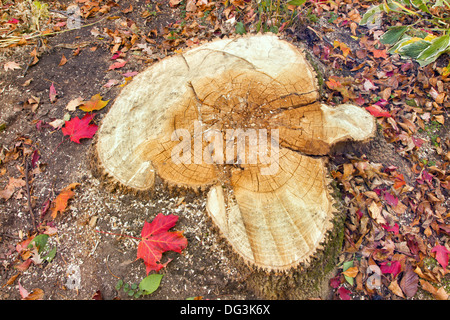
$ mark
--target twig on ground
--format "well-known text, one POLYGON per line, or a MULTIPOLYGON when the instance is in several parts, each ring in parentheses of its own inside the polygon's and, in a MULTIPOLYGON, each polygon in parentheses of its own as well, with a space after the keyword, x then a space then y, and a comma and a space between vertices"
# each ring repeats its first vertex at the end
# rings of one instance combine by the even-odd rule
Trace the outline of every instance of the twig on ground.
POLYGON ((29 171, 28 158, 26 155, 25 160, 25 177, 26 187, 27 197, 28 207, 32 221, 33 227, 33 228, 36 232, 36 224, 34 215, 31 203, 31 198, 29 180, 28 175, 29 171))

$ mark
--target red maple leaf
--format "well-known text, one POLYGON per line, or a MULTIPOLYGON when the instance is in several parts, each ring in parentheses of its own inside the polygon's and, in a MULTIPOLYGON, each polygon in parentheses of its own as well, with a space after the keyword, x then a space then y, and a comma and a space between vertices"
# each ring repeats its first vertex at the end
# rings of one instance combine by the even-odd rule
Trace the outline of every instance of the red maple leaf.
POLYGON ((440 245, 436 245, 431 251, 436 253, 436 259, 441 265, 445 270, 447 266, 449 258, 450 251, 444 246, 440 245))
POLYGON ((337 291, 341 300, 351 300, 351 295, 350 297, 351 291, 341 286, 337 291))
POLYGON ((167 251, 174 251, 180 253, 187 245, 187 240, 180 231, 175 231, 169 232, 168 230, 174 226, 175 226, 179 216, 171 215, 166 216, 160 213, 154 219, 151 223, 145 221, 144 226, 141 232, 141 241, 139 244, 137 254, 137 259, 143 258, 147 274, 152 270, 157 271, 166 266, 171 260, 169 260, 163 264, 159 263, 162 257, 162 254, 167 251))
POLYGON ((64 135, 69 135, 71 141, 76 143, 80 143, 79 139, 86 138, 92 138, 95 134, 98 128, 98 126, 94 124, 89 124, 92 119, 93 119, 94 115, 92 114, 86 114, 81 120, 77 117, 73 118, 69 121, 65 121, 65 127, 61 128, 64 135))
POLYGON ((370 106, 365 108, 368 111, 374 116, 377 117, 391 117, 390 113, 381 107, 377 105, 374 104, 370 106))
POLYGON ((380 269, 382 272, 383 273, 389 273, 393 274, 394 278, 398 275, 397 274, 401 271, 401 263, 398 261, 385 261, 387 262, 382 262, 380 265, 380 269))

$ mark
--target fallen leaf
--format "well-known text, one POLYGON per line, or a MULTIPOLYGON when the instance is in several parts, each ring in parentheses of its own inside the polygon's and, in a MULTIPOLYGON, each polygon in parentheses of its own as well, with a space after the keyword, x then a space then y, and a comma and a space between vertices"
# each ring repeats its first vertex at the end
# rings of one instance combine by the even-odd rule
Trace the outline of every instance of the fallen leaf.
POLYGON ((387 58, 387 54, 385 49, 376 49, 372 51, 372 52, 374 56, 374 58, 381 58, 385 59, 387 58))
POLYGON ((387 262, 383 262, 380 264, 380 268, 383 274, 388 273, 392 274, 394 278, 396 277, 401 270, 401 263, 398 261, 385 261, 387 262))
POLYGON ((176 6, 181 2, 183 1, 181 0, 170 0, 169 3, 170 7, 174 7, 176 6))
POLYGON ((400 282, 400 286, 402 290, 407 297, 412 297, 416 294, 418 287, 419 278, 418 276, 413 270, 411 266, 407 265, 404 273, 400 282))
POLYGON ((350 293, 352 292, 341 286, 337 291, 341 300, 351 300, 350 293))
POLYGON ((81 120, 77 117, 73 118, 69 121, 65 121, 65 125, 62 129, 63 134, 69 136, 71 141, 76 143, 80 143, 80 139, 87 138, 92 138, 95 134, 98 128, 98 126, 94 124, 89 124, 92 119, 94 118, 94 114, 86 114, 81 120))
POLYGON ((391 206, 393 207, 397 206, 398 202, 398 198, 395 196, 388 192, 384 192, 383 196, 384 196, 385 201, 391 206))
POLYGON ((138 246, 137 259, 143 258, 147 274, 152 270, 157 271, 166 266, 170 260, 163 264, 158 263, 162 257, 162 253, 166 251, 174 251, 180 253, 187 245, 187 240, 180 231, 169 232, 168 230, 174 226, 178 220, 178 216, 172 215, 164 215, 160 213, 154 219, 151 223, 145 222, 141 234, 141 241, 138 246))
POLYGON ((394 186, 393 184, 394 189, 398 189, 405 185, 406 185, 403 174, 398 174, 394 177, 395 179, 394 186))
POLYGON ((437 245, 432 248, 431 252, 436 253, 436 259, 441 265, 444 269, 444 271, 447 267, 449 258, 450 251, 444 246, 440 245, 437 245))
POLYGON ((109 100, 105 101, 102 100, 102 96, 99 94, 95 94, 97 95, 92 96, 90 100, 85 102, 84 103, 83 105, 79 107, 79 109, 85 112, 91 112, 97 110, 99 110, 103 108, 108 104, 109 100))
POLYGON ((10 70, 21 69, 20 65, 13 61, 9 61, 4 64, 4 70, 6 71, 10 70))
POLYGON ((342 52, 344 57, 347 57, 351 52, 350 48, 344 43, 337 40, 335 40, 333 44, 334 48, 340 47, 339 48, 342 52))
POLYGON ((55 219, 58 213, 62 213, 66 210, 68 203, 69 200, 73 197, 75 193, 74 193, 73 189, 79 185, 79 183, 73 183, 66 187, 66 188, 62 189, 58 196, 55 199, 52 204, 51 210, 52 212, 52 218, 55 219))
POLYGON ((22 272, 26 271, 28 269, 32 262, 32 261, 31 257, 30 259, 27 259, 23 262, 19 264, 14 266, 15 269, 22 272))
POLYGON ((18 284, 19 288, 19 292, 22 298, 24 298, 28 296, 29 294, 29 292, 24 288, 23 287, 20 282, 19 280, 18 284))
POLYGON ((112 70, 121 68, 128 62, 125 60, 121 59, 117 59, 117 62, 116 62, 109 66, 108 70, 112 70))
POLYGON ((129 8, 122 10, 122 14, 123 12, 125 14, 133 11, 133 6, 130 4, 129 8))
POLYGON ((53 83, 52 83, 49 90, 49 94, 50 102, 52 103, 56 102, 57 98, 56 99, 57 95, 56 88, 55 88, 53 83))
POLYGON ((58 66, 62 66, 66 64, 68 60, 67 59, 64 55, 63 53, 60 63, 59 62, 58 66))
POLYGON ((57 130, 61 128, 64 125, 65 121, 66 120, 60 119, 56 119, 48 123, 51 126, 55 129, 57 130))
POLYGON ((446 292, 444 287, 442 287, 438 289, 431 284, 427 281, 420 279, 419 279, 422 289, 430 293, 438 300, 446 300, 448 299, 448 295, 446 292))
POLYGON ((382 227, 386 230, 390 232, 394 232, 395 235, 396 233, 396 236, 399 232, 399 226, 396 222, 393 226, 387 224, 383 224, 382 227))
POLYGON ((44 291, 41 289, 38 288, 34 289, 30 294, 20 283, 19 281, 19 292, 22 298, 22 300, 42 300, 44 296, 44 291))
POLYGON ((122 76, 126 77, 126 78, 128 77, 132 77, 138 74, 139 73, 135 71, 133 72, 127 72, 122 74, 122 76))
POLYGON ((37 162, 38 162, 40 158, 40 154, 38 150, 36 150, 38 149, 34 150, 33 155, 32 153, 31 164, 33 169, 36 168, 37 164, 37 162))
POLYGON ((381 225, 386 224, 386 221, 384 217, 382 216, 381 211, 381 207, 379 207, 373 200, 372 203, 368 206, 368 210, 371 217, 373 219, 379 224, 381 225))
POLYGON ((381 107, 377 105, 374 104, 370 106, 365 108, 368 111, 374 116, 377 117, 391 117, 390 113, 381 107))
POLYGON ((82 105, 83 101, 83 99, 82 97, 78 97, 78 98, 72 100, 67 104, 66 109, 66 110, 71 111, 75 111, 78 106, 82 105))
POLYGON ((33 78, 31 78, 27 80, 21 85, 24 87, 26 87, 30 85, 30 84, 33 80, 33 78))
POLYGON ((363 87, 365 91, 368 91, 377 89, 378 87, 374 85, 374 83, 370 80, 369 79, 365 79, 364 84, 363 82, 363 87))
POLYGON ((0 198, 1 198, 5 200, 9 200, 16 190, 17 189, 22 187, 26 184, 24 180, 22 179, 18 179, 11 177, 10 177, 8 183, 4 189, 0 191, 0 198))
POLYGON ((329 283, 331 287, 336 288, 334 289, 338 288, 341 283, 340 277, 339 273, 338 275, 330 279, 329 283))
POLYGON ((347 271, 342 272, 344 275, 352 278, 356 277, 356 276, 358 273, 358 267, 354 266, 355 267, 351 267, 346 270, 347 271))
POLYGON ((399 285, 398 284, 397 280, 393 280, 390 284, 388 288, 389 290, 395 294, 400 297, 405 298, 405 297, 399 285))
POLYGON ((118 84, 119 82, 120 81, 115 79, 111 79, 104 85, 102 86, 108 88, 109 88, 118 84))

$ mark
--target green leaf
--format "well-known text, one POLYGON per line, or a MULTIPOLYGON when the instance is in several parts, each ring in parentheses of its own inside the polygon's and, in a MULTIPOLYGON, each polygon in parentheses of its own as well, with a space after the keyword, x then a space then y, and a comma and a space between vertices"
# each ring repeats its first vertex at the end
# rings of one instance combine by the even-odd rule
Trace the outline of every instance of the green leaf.
MULTIPOLYGON (((352 259, 351 261, 347 261, 343 263, 343 272, 344 272, 348 269, 354 266, 354 263, 352 259)), ((354 279, 345 275, 344 276, 345 278, 348 283, 353 286, 354 282, 354 279)))
POLYGON ((421 0, 411 0, 410 2, 414 7, 419 9, 424 12, 429 13, 431 13, 430 12, 426 4, 427 1, 421 0))
POLYGON ((46 261, 51 262, 55 256, 57 251, 57 249, 55 246, 47 255, 42 258, 44 260, 48 260, 46 261))
POLYGON ((147 295, 152 293, 156 291, 160 285, 161 280, 163 276, 162 274, 151 274, 142 280, 139 284, 139 288, 147 295))
POLYGON ((305 0, 292 0, 286 3, 289 5, 298 6, 304 5, 303 4, 307 1, 305 0))
POLYGON ((412 42, 404 45, 399 48, 398 49, 398 53, 404 57, 408 57, 410 58, 417 59, 420 54, 430 46, 430 42, 423 40, 417 40, 419 41, 412 42))
POLYGON ((418 60, 422 60, 424 61, 429 60, 433 60, 434 61, 438 56, 449 48, 450 40, 450 36, 448 35, 444 35, 434 39, 431 41, 431 45, 420 54, 417 58, 418 60))
POLYGON ((444 1, 442 0, 437 0, 433 6, 432 7, 432 8, 441 7, 439 6, 444 6, 444 1))
POLYGON ((27 247, 30 248, 34 247, 33 246, 33 244, 34 242, 37 249, 38 247, 38 253, 41 253, 47 243, 48 237, 50 237, 46 234, 40 234, 33 238, 27 247))
POLYGON ((379 15, 383 8, 383 4, 381 4, 376 6, 375 6, 367 10, 365 14, 363 16, 359 24, 361 25, 365 25, 369 23, 375 23, 377 18, 379 18, 379 15))
POLYGON ((237 34, 241 34, 241 35, 246 33, 246 30, 244 24, 241 22, 237 22, 235 27, 235 31, 237 34))
POLYGON ((121 279, 119 279, 115 287, 116 290, 120 290, 123 284, 123 280, 121 279))
POLYGON ((408 26, 393 26, 395 27, 390 27, 388 31, 385 33, 383 35, 380 39, 381 43, 391 45, 397 42, 409 28, 408 26))

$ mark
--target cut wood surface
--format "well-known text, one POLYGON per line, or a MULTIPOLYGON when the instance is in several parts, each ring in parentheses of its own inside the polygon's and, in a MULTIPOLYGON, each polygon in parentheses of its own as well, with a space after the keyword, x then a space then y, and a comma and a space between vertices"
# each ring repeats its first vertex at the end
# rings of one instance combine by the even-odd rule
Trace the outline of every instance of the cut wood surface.
POLYGON ((328 106, 319 102, 319 93, 315 73, 298 48, 272 35, 258 35, 210 42, 181 54, 161 60, 137 76, 120 94, 104 119, 98 132, 96 147, 99 167, 105 175, 129 188, 141 191, 152 190, 157 175, 169 186, 199 189, 209 188, 207 210, 215 224, 236 252, 248 263, 266 270, 285 270, 307 261, 321 246, 327 231, 332 228, 333 200, 329 194, 325 156, 336 143, 350 140, 365 141, 374 134, 376 127, 374 119, 367 111, 352 105, 328 106), (241 141, 239 133, 245 135, 241 141))

